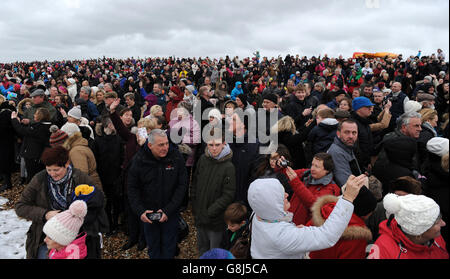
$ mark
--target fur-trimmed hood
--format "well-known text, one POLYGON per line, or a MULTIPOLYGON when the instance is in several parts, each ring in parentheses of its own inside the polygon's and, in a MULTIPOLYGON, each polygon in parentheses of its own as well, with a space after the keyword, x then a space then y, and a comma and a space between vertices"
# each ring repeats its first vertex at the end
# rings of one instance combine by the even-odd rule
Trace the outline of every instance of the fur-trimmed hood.
POLYGON ((18 112, 21 115, 25 114, 24 113, 24 105, 28 102, 30 102, 32 105, 33 103, 31 98, 25 98, 23 99, 19 102, 17 106, 18 112))
POLYGON ((88 145, 88 141, 84 138, 82 136, 81 132, 76 132, 65 141, 62 146, 68 150, 71 150, 73 147, 81 145, 87 147, 88 145))
MULTIPOLYGON (((307 225, 322 226, 334 208, 339 198, 340 197, 329 195, 325 195, 318 198, 311 208, 312 217, 310 223, 309 221, 307 225)), ((363 239, 368 241, 372 240, 372 234, 365 224, 364 220, 353 213, 348 225, 341 237, 340 240, 354 240, 363 239)))

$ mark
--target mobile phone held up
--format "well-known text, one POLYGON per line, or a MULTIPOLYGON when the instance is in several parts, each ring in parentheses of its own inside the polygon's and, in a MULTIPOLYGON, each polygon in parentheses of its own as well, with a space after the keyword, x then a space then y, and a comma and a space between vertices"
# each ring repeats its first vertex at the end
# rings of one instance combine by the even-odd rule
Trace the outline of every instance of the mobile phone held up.
POLYGON ((154 221, 158 221, 162 218, 162 214, 161 212, 158 212, 154 213, 147 213, 146 215, 149 220, 153 222, 154 221))

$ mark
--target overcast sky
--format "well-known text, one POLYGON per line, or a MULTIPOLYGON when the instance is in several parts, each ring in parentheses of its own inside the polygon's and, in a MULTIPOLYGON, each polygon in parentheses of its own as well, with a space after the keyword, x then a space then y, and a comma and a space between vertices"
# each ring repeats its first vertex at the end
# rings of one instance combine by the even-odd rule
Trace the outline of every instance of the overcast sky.
POLYGON ((420 48, 424 56, 436 52, 437 47, 443 49, 448 62, 449 54, 449 0, 337 0, 289 1, 285 0, 267 1, 239 0, 212 1, 200 0, 166 0, 162 1, 146 0, 40 0, 36 1, 22 0, 2 0, 2 14, 0 18, 0 62, 96 58, 104 56, 120 58, 131 57, 165 57, 174 55, 178 57, 222 57, 229 56, 250 57, 254 51, 259 50, 262 56, 273 57, 287 54, 313 56, 321 55, 350 57, 355 51, 401 53, 405 56, 416 55, 420 48))

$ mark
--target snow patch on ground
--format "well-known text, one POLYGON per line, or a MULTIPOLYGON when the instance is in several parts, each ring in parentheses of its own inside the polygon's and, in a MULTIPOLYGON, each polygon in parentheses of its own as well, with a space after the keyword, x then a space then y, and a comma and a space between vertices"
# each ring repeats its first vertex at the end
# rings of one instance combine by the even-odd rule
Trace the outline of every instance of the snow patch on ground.
POLYGON ((25 220, 18 217, 13 209, 9 210, 3 210, 2 206, 9 201, 6 198, 0 197, 0 259, 26 259, 25 241, 26 243, 26 234, 32 222, 25 220))

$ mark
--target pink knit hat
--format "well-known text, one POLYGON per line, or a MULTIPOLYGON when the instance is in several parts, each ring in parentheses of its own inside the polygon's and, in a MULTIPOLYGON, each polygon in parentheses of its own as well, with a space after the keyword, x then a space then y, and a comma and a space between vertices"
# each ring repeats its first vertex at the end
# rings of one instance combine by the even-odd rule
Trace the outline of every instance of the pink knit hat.
POLYGON ((85 202, 80 200, 76 200, 70 205, 68 210, 59 213, 50 219, 46 222, 43 228, 43 232, 50 238, 54 241, 61 245, 66 246, 75 240, 84 221, 84 217, 86 216, 87 212, 87 206, 85 202))

